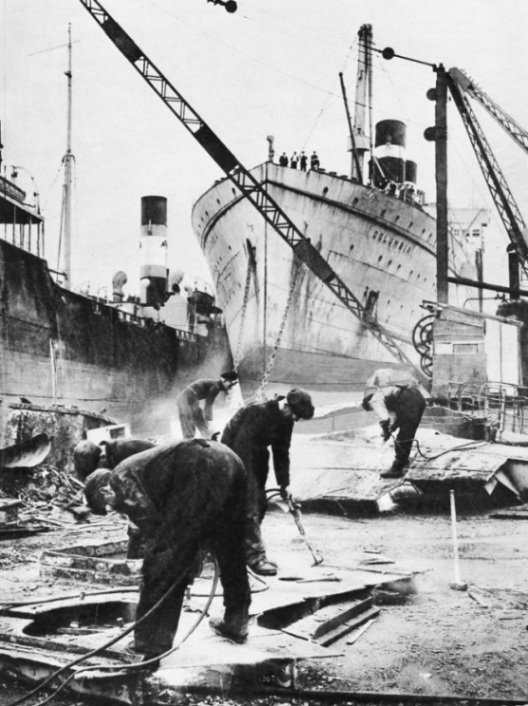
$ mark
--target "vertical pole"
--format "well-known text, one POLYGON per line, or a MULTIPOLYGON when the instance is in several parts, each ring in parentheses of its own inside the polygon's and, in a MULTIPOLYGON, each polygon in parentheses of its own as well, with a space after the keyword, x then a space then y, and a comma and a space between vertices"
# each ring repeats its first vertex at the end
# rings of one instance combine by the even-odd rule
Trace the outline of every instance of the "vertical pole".
POLYGON ((71 146, 72 124, 72 56, 71 25, 68 26, 68 71, 66 72, 68 89, 67 135, 67 150, 63 159, 65 172, 64 177, 64 187, 63 196, 64 200, 63 211, 64 224, 63 253, 63 265, 62 269, 65 274, 65 279, 63 286, 69 289, 71 286, 71 212, 72 168, 73 156, 71 146))
MULTIPOLYGON (((483 282, 483 252, 480 247, 475 254, 475 262, 477 274, 477 279, 480 284, 484 283, 483 282)), ((483 311, 483 289, 479 287, 478 292, 478 309, 481 314, 483 311)))
POLYGON ((454 582, 450 584, 452 588, 459 590, 467 590, 467 584, 462 583, 460 575, 457 529, 455 497, 455 493, 454 489, 450 489, 450 503, 451 515, 452 537, 453 543, 454 565, 454 582))
POLYGON ((441 63, 436 69, 437 76, 436 85, 435 124, 435 161, 436 183, 437 251, 437 303, 448 304, 448 217, 447 186, 448 182, 447 173, 447 76, 444 68, 441 63))
POLYGON ((520 272, 519 261, 516 249, 511 243, 507 248, 509 276, 510 298, 513 300, 518 300, 520 296, 519 292, 520 286, 520 272))

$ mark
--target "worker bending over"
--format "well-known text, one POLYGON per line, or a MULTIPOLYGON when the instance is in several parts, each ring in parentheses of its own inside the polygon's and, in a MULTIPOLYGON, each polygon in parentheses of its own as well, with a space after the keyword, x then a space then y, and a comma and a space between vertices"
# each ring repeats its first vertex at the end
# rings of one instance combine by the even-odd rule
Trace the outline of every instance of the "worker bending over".
POLYGON ((124 459, 140 452, 154 447, 154 444, 146 440, 134 438, 125 438, 109 441, 101 441, 98 445, 89 440, 82 440, 75 447, 73 453, 73 459, 74 469, 77 477, 84 482, 87 477, 98 468, 113 468, 124 459))
POLYGON ((135 627, 133 650, 148 658, 158 656, 171 649, 178 624, 185 591, 192 578, 196 560, 202 550, 210 550, 217 560, 223 589, 225 610, 223 619, 212 619, 209 624, 219 633, 239 643, 247 640, 250 597, 244 547, 247 493, 247 476, 241 461, 231 450, 216 442, 197 439, 160 446, 128 458, 113 470, 99 469, 89 476, 85 485, 86 500, 94 513, 103 514, 110 508, 127 515, 141 531, 147 548, 143 564, 143 579, 136 617, 139 622, 135 627), (161 605, 148 613, 164 595, 161 605))
POLYGON ((196 381, 184 388, 177 398, 177 403, 182 432, 184 439, 194 438, 197 428, 203 438, 208 438, 212 435, 208 424, 213 420, 213 405, 219 393, 223 392, 227 393, 238 381, 237 372, 231 371, 222 374, 218 380, 204 378, 196 381), (200 401, 204 401, 204 409, 200 405, 200 401))
POLYGON ((379 475, 383 478, 402 478, 408 465, 412 444, 426 405, 425 399, 418 387, 417 381, 396 370, 390 369, 378 369, 367 382, 362 405, 365 410, 374 411, 378 417, 382 432, 383 441, 387 441, 398 428, 398 434, 395 440, 395 458, 390 469, 384 471, 379 475))
POLYGON ((248 523, 246 545, 246 560, 249 567, 256 573, 264 575, 276 575, 278 566, 267 558, 260 527, 265 515, 266 507, 266 499, 265 488, 269 470, 269 446, 272 451, 275 476, 284 500, 289 497, 290 472, 290 461, 289 452, 294 422, 300 419, 309 419, 313 417, 314 408, 309 394, 300 389, 291 389, 286 396, 280 396, 275 399, 241 408, 227 424, 220 440, 233 450, 242 460, 248 474, 248 523))

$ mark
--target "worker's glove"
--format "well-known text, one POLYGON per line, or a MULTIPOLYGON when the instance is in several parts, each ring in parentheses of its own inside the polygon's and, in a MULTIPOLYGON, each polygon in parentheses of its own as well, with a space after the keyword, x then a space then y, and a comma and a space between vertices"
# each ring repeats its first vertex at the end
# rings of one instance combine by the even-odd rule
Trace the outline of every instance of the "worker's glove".
POLYGON ((281 486, 280 489, 280 494, 282 499, 286 502, 292 502, 293 498, 290 492, 289 487, 290 486, 281 486))
POLYGON ((387 420, 381 420, 380 423, 382 434, 383 441, 385 442, 390 438, 391 434, 390 426, 390 422, 387 418, 387 420))
POLYGON ((372 411, 371 402, 374 393, 370 394, 365 396, 362 401, 362 406, 365 411, 372 411))

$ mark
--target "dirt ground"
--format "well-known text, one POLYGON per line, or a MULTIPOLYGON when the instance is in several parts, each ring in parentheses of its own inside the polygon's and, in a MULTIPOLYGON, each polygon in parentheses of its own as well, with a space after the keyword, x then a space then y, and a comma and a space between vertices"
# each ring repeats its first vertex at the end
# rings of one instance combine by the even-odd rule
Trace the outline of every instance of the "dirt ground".
MULTIPOLYGON (((353 645, 346 645, 348 637, 335 644, 342 653, 338 659, 299 664, 298 688, 342 690, 355 692, 388 692, 414 695, 449 695, 528 700, 528 639, 526 610, 528 603, 527 521, 494 519, 486 515, 467 515, 459 517, 458 530, 461 580, 468 584, 468 591, 456 590, 450 586, 454 579, 451 521, 447 515, 392 515, 362 519, 306 514, 304 520, 306 531, 323 555, 325 567, 354 568, 361 553, 381 554, 395 563, 376 566, 376 570, 409 572, 414 574, 408 593, 396 595, 379 594, 380 616, 353 645)), ((0 583, 3 601, 70 592, 79 588, 64 581, 44 581, 38 577, 38 558, 42 550, 71 544, 71 533, 58 531, 22 540, 0 542, 0 583)), ((301 542, 290 515, 274 512, 266 517, 264 530, 270 556, 287 551, 312 559, 301 542)), ((0 676, 4 705, 23 693, 28 688, 8 682, 0 676)), ((190 696, 187 703, 230 703, 216 697, 202 698, 190 696)), ((251 699, 251 703, 272 704, 285 703, 284 699, 268 698, 251 699)), ((79 702, 66 698, 52 702, 64 706, 79 702)))

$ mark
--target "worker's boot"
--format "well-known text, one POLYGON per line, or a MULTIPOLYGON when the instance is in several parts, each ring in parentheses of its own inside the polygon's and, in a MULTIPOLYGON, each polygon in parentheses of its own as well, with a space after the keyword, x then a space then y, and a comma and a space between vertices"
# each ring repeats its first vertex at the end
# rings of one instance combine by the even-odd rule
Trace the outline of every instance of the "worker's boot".
POLYGON ((265 557, 260 557, 248 563, 249 568, 255 573, 260 575, 264 575, 271 576, 277 575, 278 569, 277 564, 269 560, 265 557))
POLYGON ((390 469, 383 471, 380 475, 381 478, 386 479, 398 479, 404 477, 404 469, 406 468, 407 464, 397 460, 393 462, 393 463, 390 469))
POLYGON ((242 621, 242 624, 236 625, 236 621, 229 621, 229 625, 224 619, 217 617, 212 617, 209 622, 212 629, 221 636, 239 644, 246 642, 248 636, 247 621, 242 621))

